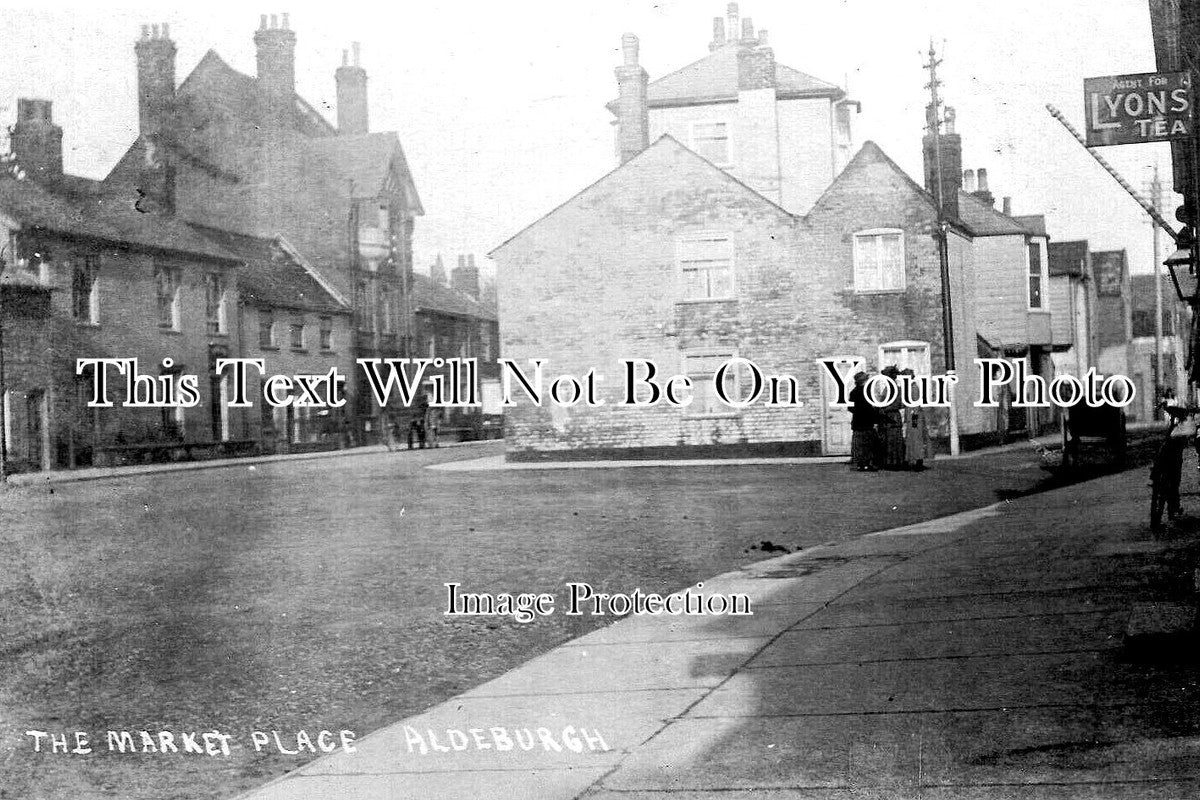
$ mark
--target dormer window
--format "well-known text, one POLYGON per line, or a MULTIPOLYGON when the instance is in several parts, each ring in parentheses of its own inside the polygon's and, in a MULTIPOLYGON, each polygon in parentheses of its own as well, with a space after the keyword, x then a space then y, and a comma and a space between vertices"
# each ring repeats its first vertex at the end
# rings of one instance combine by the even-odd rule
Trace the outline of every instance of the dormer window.
POLYGON ((692 125, 691 145, 693 150, 707 160, 718 166, 728 166, 731 162, 728 122, 713 122, 701 123, 697 122, 692 125))

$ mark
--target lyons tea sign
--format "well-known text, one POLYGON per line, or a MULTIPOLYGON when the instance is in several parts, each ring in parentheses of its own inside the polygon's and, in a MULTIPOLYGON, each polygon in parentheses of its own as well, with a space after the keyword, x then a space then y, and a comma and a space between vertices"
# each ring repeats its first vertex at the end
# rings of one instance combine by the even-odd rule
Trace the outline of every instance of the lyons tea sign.
POLYGON ((1192 123, 1192 99, 1188 72, 1169 72, 1085 78, 1086 142, 1089 147, 1124 144, 1146 143, 1185 138, 1190 135, 1192 123))

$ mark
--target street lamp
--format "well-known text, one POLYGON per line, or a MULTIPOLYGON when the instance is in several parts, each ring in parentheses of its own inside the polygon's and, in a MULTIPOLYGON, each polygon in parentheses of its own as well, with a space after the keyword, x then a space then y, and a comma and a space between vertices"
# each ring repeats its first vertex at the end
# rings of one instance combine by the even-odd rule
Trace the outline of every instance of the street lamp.
POLYGON ((1196 273, 1190 243, 1183 241, 1181 236, 1181 245, 1164 263, 1168 268, 1178 296, 1182 302, 1193 304, 1197 301, 1197 295, 1200 288, 1200 278, 1196 273))

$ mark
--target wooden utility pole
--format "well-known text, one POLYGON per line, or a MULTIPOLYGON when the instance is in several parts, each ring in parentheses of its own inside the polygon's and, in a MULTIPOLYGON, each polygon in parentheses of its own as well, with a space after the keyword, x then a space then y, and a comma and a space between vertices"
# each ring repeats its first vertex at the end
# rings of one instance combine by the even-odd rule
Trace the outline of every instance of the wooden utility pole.
MULTIPOLYGON (((1163 316, 1161 285, 1161 257, 1160 228, 1153 224, 1153 249, 1155 308, 1155 323, 1154 327, 1155 347, 1154 375, 1155 385, 1153 418, 1161 419, 1161 412, 1158 407, 1164 389, 1163 350, 1163 316)), ((1157 211, 1161 214, 1162 208, 1161 202, 1162 186, 1160 181, 1158 165, 1156 161, 1151 186, 1151 201, 1157 211)))
MULTIPOLYGON (((938 240, 941 282, 943 336, 946 375, 956 375, 956 362, 954 348, 952 301, 949 265, 948 240, 950 222, 945 212, 946 200, 943 196, 944 189, 943 168, 941 153, 941 104, 938 89, 941 84, 937 77, 937 67, 943 62, 938 58, 931 37, 928 54, 929 60, 923 67, 929 72, 929 82, 925 88, 929 89, 931 98, 927 116, 927 126, 934 143, 935 168, 934 193, 937 207, 938 223, 938 240)), ((950 402, 949 433, 951 455, 957 455, 960 450, 957 415, 951 388, 950 402)))

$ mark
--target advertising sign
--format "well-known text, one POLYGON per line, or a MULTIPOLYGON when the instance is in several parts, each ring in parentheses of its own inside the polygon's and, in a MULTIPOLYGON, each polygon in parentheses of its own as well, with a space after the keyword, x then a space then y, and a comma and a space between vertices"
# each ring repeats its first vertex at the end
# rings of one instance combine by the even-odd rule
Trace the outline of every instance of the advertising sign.
POLYGON ((1184 138, 1190 135, 1192 127, 1192 104, 1189 75, 1185 72, 1149 73, 1089 78, 1084 81, 1086 121, 1086 141, 1088 147, 1113 145, 1146 143, 1184 138))

